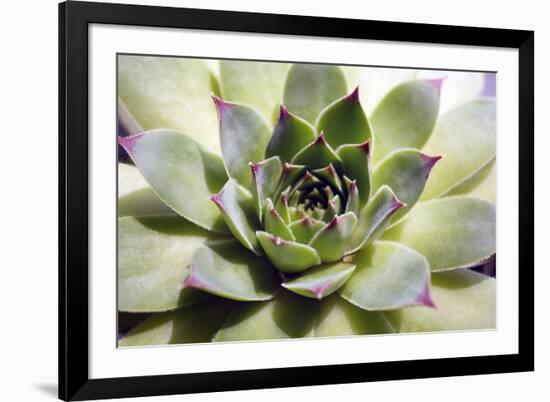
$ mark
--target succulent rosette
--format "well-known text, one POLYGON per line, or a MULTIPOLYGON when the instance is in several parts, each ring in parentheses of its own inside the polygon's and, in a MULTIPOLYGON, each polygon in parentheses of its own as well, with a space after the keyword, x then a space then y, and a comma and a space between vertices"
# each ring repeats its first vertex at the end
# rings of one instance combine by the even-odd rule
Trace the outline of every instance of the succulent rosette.
MULTIPOLYGON (((490 328, 495 326, 495 279, 469 270, 495 257, 494 167, 495 163, 495 102, 467 89, 468 97, 441 114, 445 79, 409 77, 391 86, 368 112, 360 99, 384 80, 374 70, 344 69, 339 66, 221 61, 213 72, 200 60, 122 56, 119 61, 119 121, 132 134, 118 139, 131 161, 119 165, 119 225, 118 296, 119 312, 152 314, 119 341, 122 346, 154 344, 246 340, 490 328)), ((449 93, 460 88, 461 80, 449 77, 449 93)))

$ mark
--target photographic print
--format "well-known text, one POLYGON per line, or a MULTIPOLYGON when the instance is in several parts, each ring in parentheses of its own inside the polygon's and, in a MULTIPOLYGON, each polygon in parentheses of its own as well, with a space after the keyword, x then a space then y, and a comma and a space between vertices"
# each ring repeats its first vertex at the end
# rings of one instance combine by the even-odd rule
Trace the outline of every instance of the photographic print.
POLYGON ((118 243, 117 248, 118 347, 347 336, 359 336, 446 331, 492 330, 496 328, 496 73, 479 71, 448 71, 413 68, 209 59, 131 54, 117 54, 118 243))

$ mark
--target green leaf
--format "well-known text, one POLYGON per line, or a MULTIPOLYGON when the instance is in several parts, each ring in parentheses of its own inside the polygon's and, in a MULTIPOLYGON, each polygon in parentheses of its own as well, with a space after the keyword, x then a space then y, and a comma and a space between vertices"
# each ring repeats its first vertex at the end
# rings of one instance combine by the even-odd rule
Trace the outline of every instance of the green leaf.
POLYGON ((432 296, 437 308, 435 309, 423 307, 412 307, 385 313, 387 317, 398 332, 416 332, 488 329, 496 327, 496 280, 481 274, 468 270, 456 270, 432 274, 432 296))
POLYGON ((357 223, 357 218, 353 212, 348 213, 334 217, 327 225, 314 236, 310 242, 311 247, 316 249, 323 262, 332 262, 341 259, 348 250, 349 240, 352 235, 357 223))
POLYGON ((298 242, 306 244, 310 241, 315 234, 325 227, 326 223, 322 221, 314 219, 308 216, 306 216, 300 220, 291 223, 289 227, 298 242))
POLYGON ((224 98, 229 101, 242 103, 255 107, 263 116, 267 121, 271 122, 275 111, 282 98, 284 82, 291 64, 283 63, 273 63, 253 61, 219 60, 220 72, 220 79, 224 98))
POLYGON ((404 205, 395 195, 389 187, 384 185, 377 191, 365 207, 361 211, 358 218, 357 228, 351 237, 350 246, 350 252, 353 252, 368 245, 382 235, 390 223, 393 215, 404 205))
POLYGON ((496 156, 496 108, 494 100, 484 99, 478 99, 451 110, 442 117, 432 136, 423 151, 431 155, 438 154, 444 156, 432 174, 421 199, 426 200, 444 194, 482 168, 496 156))
POLYGON ((309 270, 297 277, 289 281, 282 284, 283 287, 297 294, 310 298, 323 299, 336 291, 345 283, 355 270, 355 265, 340 262, 338 263, 320 265, 309 270))
POLYGON ((155 314, 133 330, 125 337, 118 342, 119 347, 172 344, 199 343, 203 343, 210 342, 216 332, 227 318, 236 303, 221 299, 212 299, 193 306, 169 312, 155 314))
POLYGON ((383 334, 395 332, 382 312, 372 312, 361 309, 344 300, 335 293, 320 302, 319 318, 315 330, 315 337, 326 337, 352 335, 383 334))
POLYGON ((389 230, 384 235, 384 239, 399 241, 414 249, 427 258, 433 271, 438 271, 457 268, 474 266, 487 259, 496 252, 496 213, 494 205, 482 199, 460 196, 437 199, 417 204, 402 222, 389 230))
POLYGON ((385 96, 373 112, 370 120, 375 138, 374 160, 375 164, 395 149, 405 147, 422 148, 429 139, 437 120, 439 109, 441 80, 413 80, 398 85, 385 96))
POLYGON ((465 179, 453 187, 442 196, 457 195, 466 195, 477 196, 495 204, 496 198, 496 157, 465 179))
POLYGON ((143 176, 151 186, 160 199, 173 210, 188 220, 208 230, 226 232, 225 226, 218 211, 212 203, 208 202, 208 197, 220 189, 227 178, 221 159, 216 155, 209 152, 186 135, 170 130, 154 130, 149 132, 128 137, 119 137, 119 142, 129 154, 143 176))
MULTIPOLYGON (((349 182, 348 189, 348 196, 345 208, 345 212, 353 212, 354 214, 359 215, 360 209, 360 202, 358 188, 355 180, 349 182)), ((345 178, 346 180, 350 180, 346 177, 345 178)))
POLYGON ((375 191, 383 185, 388 185, 395 193, 398 199, 407 205, 396 212, 392 219, 394 223, 403 217, 416 203, 423 191, 431 171, 434 166, 441 157, 439 156, 429 156, 422 153, 415 149, 401 149, 390 154, 381 162, 375 170, 373 177, 373 189, 375 191))
POLYGON ((315 140, 304 148, 297 154, 296 154, 292 160, 292 164, 299 165, 303 165, 310 169, 316 169, 323 168, 331 164, 333 164, 335 168, 340 169, 342 165, 342 162, 330 145, 325 140, 323 133, 321 133, 315 140))
POLYGON ((266 200, 269 198, 273 198, 276 193, 283 170, 281 162, 278 157, 273 157, 258 163, 251 163, 252 174, 254 182, 252 189, 254 200, 254 205, 258 216, 261 222, 263 220, 262 215, 266 200))
POLYGON ((497 173, 496 164, 492 163, 490 168, 487 171, 485 168, 482 174, 483 178, 482 179, 477 186, 469 191, 468 195, 481 198, 486 200, 494 204, 496 201, 496 191, 497 183, 496 185, 497 176, 496 178, 497 173))
POLYGON ((263 249, 273 265, 283 272, 290 273, 296 273, 304 271, 312 266, 320 264, 321 260, 315 249, 304 244, 285 240, 263 231, 257 231, 256 235, 263 249))
POLYGON ((216 152, 220 149, 219 144, 216 111, 210 96, 217 86, 216 80, 205 64, 201 60, 170 57, 158 57, 123 55, 119 55, 117 59, 118 63, 117 76, 118 94, 132 116, 144 130, 161 129, 173 129, 185 134, 197 142, 216 152))
POLYGON ((317 132, 324 132, 328 143, 334 148, 338 147, 345 144, 355 144, 364 143, 372 137, 371 128, 366 115, 359 101, 359 86, 352 93, 334 102, 323 110, 316 121, 316 126, 317 132))
POLYGON ((366 142, 362 144, 343 145, 337 149, 337 153, 343 163, 344 168, 343 169, 345 175, 350 179, 356 181, 359 192, 360 205, 362 206, 366 204, 370 196, 372 184, 372 172, 370 160, 370 142, 366 142))
POLYGON ((118 219, 118 310, 126 312, 152 312, 165 311, 191 304, 203 298, 203 294, 195 290, 183 288, 183 283, 189 272, 193 254, 195 250, 209 240, 217 238, 178 216, 166 217, 126 217, 118 219))
POLYGON ((214 342, 272 339, 312 337, 318 310, 317 301, 296 295, 291 292, 282 291, 275 299, 265 302, 239 304, 219 331, 214 338, 214 342))
POLYGON ((329 165, 323 168, 313 170, 312 172, 315 177, 320 178, 329 185, 331 190, 335 193, 339 193, 343 194, 344 190, 343 185, 338 173, 333 165, 329 163, 329 165))
POLYGON ((354 255, 352 262, 358 267, 351 277, 339 291, 340 295, 351 303, 366 310, 389 310, 414 305, 421 305, 434 306, 430 294, 430 268, 426 258, 409 248, 398 243, 378 241, 354 255))
POLYGON ((335 100, 345 95, 347 91, 347 86, 344 74, 341 68, 337 66, 325 65, 303 64, 294 64, 289 71, 286 80, 283 97, 284 103, 290 111, 312 123, 313 123, 323 108, 335 100))
POLYGON ((174 211, 167 207, 158 197, 154 192, 135 166, 123 163, 118 163, 118 193, 117 210, 118 216, 136 216, 159 215, 176 215, 174 211))
POLYGON ((279 214, 273 205, 271 199, 267 199, 266 208, 264 215, 264 227, 266 231, 274 235, 282 238, 286 240, 290 240, 292 241, 296 240, 293 234, 283 219, 279 214))
POLYGON ((218 111, 220 129, 219 127, 221 150, 225 166, 230 177, 236 179, 242 185, 248 189, 252 189, 252 178, 249 163, 259 162, 264 159, 264 152, 270 137, 270 132, 267 123, 257 111, 250 107, 245 105, 235 103, 227 102, 217 97, 213 97, 218 111))
POLYGON ((280 110, 279 117, 265 152, 266 157, 279 156, 283 162, 290 162, 295 155, 302 149, 310 143, 315 140, 316 134, 315 130, 311 124, 299 117, 289 112, 285 106, 281 105, 280 110))
POLYGON ((260 256, 262 253, 255 235, 255 230, 260 227, 260 223, 254 211, 253 199, 249 192, 245 188, 241 186, 233 179, 229 179, 220 192, 211 196, 211 200, 216 204, 223 216, 226 224, 233 235, 247 248, 260 256))
POLYGON ((293 165, 285 162, 283 167, 283 171, 280 182, 279 187, 277 191, 282 193, 288 189, 289 193, 293 192, 298 186, 301 182, 304 175, 308 173, 305 166, 293 165))
POLYGON ((199 289, 212 294, 237 301, 258 301, 271 299, 279 289, 280 279, 277 272, 265 258, 259 257, 240 246, 238 242, 231 240, 208 243, 197 249, 193 256, 191 271, 184 283, 186 287, 199 289))

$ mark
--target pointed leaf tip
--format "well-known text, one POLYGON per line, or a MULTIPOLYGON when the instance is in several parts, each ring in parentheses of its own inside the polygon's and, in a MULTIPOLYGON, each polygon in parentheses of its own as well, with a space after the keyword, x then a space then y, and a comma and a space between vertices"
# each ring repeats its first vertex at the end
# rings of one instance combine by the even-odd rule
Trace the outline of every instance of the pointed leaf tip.
POLYGON ((278 120, 281 121, 286 119, 289 117, 289 113, 288 110, 285 105, 281 104, 280 107, 279 112, 279 116, 278 120))
POLYGON ((422 153, 420 153, 420 157, 422 158, 425 163, 426 168, 428 172, 428 174, 435 165, 443 156, 441 155, 430 156, 422 153))
POLYGON ((220 119, 225 111, 227 111, 232 105, 232 103, 225 101, 219 97, 214 94, 211 95, 211 96, 214 102, 218 112, 220 119))
POLYGON ((360 103, 360 97, 359 90, 359 86, 356 86, 355 88, 345 99, 353 103, 360 103))
POLYGON ((324 145, 327 143, 325 137, 324 133, 325 132, 321 131, 318 137, 314 140, 313 145, 324 145))
POLYGON ((430 286, 428 281, 424 291, 420 294, 417 300, 419 304, 428 307, 435 309, 437 309, 437 307, 431 295, 430 286))
POLYGON ((435 89, 437 90, 438 94, 439 95, 440 95, 442 86, 444 81, 448 78, 446 77, 447 76, 435 79, 431 79, 427 80, 428 82, 432 84, 435 89))
POLYGON ((118 144, 122 146, 129 154, 132 154, 135 145, 140 138, 143 137, 144 133, 140 133, 135 135, 123 137, 124 136, 118 136, 118 144))

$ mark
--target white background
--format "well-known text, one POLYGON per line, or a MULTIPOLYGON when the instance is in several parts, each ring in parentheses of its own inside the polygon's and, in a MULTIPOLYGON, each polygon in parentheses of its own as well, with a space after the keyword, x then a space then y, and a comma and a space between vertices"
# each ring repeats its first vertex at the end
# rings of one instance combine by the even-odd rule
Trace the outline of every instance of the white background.
MULTIPOLYGON (((0 334, 0 374, 2 381, 0 396, 7 401, 30 401, 53 400, 56 389, 57 361, 57 33, 57 7, 55 1, 36 0, 3 5, 2 52, 0 98, 2 102, 0 176, 3 182, 0 206, 2 210, 0 268, 4 274, 0 283, 0 299, 3 313, 0 334)), ((224 0, 192 1, 166 1, 149 3, 195 7, 407 21, 529 29, 536 30, 536 86, 537 178, 537 205, 541 206, 548 195, 545 172, 549 172, 548 159, 543 153, 549 146, 547 134, 550 130, 545 111, 548 106, 544 97, 544 89, 550 89, 548 76, 543 73, 550 70, 550 59, 546 50, 550 44, 550 28, 547 24, 542 2, 525 0, 512 7, 496 1, 481 2, 465 0, 442 3, 438 1, 393 1, 372 3, 344 0, 324 4, 309 1, 283 0, 264 2, 232 0, 230 5, 224 0)), ((284 399, 312 398, 316 400, 352 399, 389 400, 457 401, 490 399, 495 400, 546 400, 547 394, 546 381, 550 375, 550 349, 544 340, 550 327, 545 308, 549 303, 549 293, 545 286, 550 280, 544 256, 539 252, 536 256, 537 339, 543 339, 537 345, 536 373, 532 373, 375 383, 166 397, 146 400, 173 401, 277 401, 284 399)), ((545 250, 546 241, 541 222, 548 222, 548 211, 537 208, 537 251, 545 250)))

